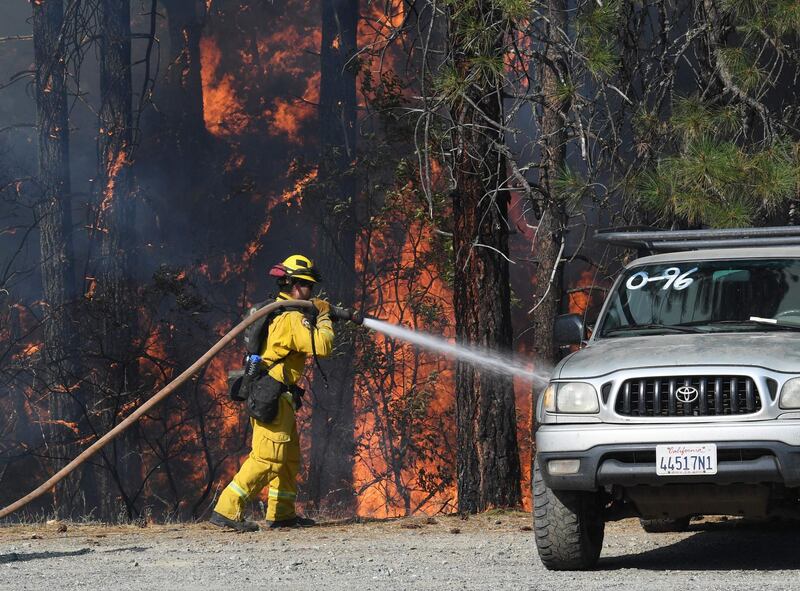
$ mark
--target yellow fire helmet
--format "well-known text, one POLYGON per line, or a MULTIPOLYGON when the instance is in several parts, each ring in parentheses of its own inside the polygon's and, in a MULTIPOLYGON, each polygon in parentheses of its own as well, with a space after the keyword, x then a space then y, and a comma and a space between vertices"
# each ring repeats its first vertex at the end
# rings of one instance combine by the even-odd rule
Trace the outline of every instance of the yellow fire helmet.
POLYGON ((292 279, 302 279, 316 283, 322 280, 319 272, 316 268, 312 260, 302 255, 296 254, 288 257, 283 262, 276 265, 271 268, 269 274, 274 277, 292 279))

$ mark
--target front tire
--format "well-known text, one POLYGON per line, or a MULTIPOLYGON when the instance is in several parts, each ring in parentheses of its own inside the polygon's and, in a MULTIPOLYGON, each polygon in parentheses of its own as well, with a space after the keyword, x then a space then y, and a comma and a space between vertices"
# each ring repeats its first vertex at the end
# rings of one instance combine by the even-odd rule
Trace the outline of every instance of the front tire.
POLYGON ((556 491, 548 488, 542 477, 537 459, 534 464, 533 494, 535 538, 538 552, 544 566, 550 570, 584 570, 594 567, 598 561, 604 536, 604 522, 600 495, 594 492, 576 491, 556 491))

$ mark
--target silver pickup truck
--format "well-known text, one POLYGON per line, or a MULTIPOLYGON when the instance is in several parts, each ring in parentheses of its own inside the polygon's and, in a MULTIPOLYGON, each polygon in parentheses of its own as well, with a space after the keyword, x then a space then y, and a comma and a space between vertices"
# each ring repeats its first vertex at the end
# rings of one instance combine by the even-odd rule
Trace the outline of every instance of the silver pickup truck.
POLYGON ((645 256, 628 265, 613 284, 588 342, 579 316, 560 316, 555 327, 558 342, 585 345, 561 361, 553 371, 551 383, 537 401, 533 495, 537 548, 544 565, 551 569, 584 569, 593 567, 600 556, 606 520, 638 515, 648 532, 686 529, 692 516, 715 514, 758 516, 798 513, 800 484, 800 246, 758 246, 776 242, 764 239, 709 240, 700 238, 676 245, 701 249, 645 256), (731 243, 744 248, 712 248, 731 243))

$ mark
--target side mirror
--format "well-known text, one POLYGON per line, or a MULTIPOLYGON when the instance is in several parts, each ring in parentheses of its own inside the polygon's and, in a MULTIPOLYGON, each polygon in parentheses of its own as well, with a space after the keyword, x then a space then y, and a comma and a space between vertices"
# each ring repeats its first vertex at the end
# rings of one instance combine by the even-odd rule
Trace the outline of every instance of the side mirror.
POLYGON ((582 320, 582 316, 578 314, 568 314, 559 316, 555 319, 554 328, 554 341, 559 346, 580 345, 584 339, 585 335, 585 328, 582 320))

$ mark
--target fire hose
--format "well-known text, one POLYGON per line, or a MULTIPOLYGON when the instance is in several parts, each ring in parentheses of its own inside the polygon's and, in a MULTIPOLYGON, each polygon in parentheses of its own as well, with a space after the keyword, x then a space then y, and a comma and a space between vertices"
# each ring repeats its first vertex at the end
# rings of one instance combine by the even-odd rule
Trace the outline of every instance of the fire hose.
MULTIPOLYGON (((309 308, 315 308, 311 301, 297 300, 283 300, 266 305, 247 317, 225 335, 209 350, 176 378, 168 384, 112 429, 41 485, 30 493, 4 508, 0 512, 0 519, 13 513, 44 494, 133 424, 143 415, 171 394, 210 361, 250 325, 280 308, 287 306, 309 308)), ((331 318, 347 320, 360 324, 362 319, 358 311, 331 306, 331 318)))

